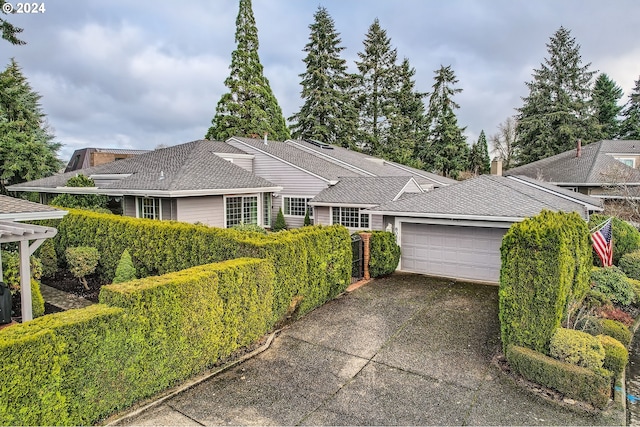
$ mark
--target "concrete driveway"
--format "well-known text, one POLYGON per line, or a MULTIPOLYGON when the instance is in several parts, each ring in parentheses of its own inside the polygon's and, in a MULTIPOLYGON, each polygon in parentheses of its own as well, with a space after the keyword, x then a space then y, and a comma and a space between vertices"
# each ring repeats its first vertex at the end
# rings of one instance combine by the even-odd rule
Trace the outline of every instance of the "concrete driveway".
POLYGON ((547 401, 520 387, 490 361, 500 346, 497 287, 452 282, 410 274, 396 274, 376 280, 319 308, 283 330, 275 339, 268 350, 171 398, 134 418, 123 420, 119 425, 586 425, 625 424, 624 414, 617 411, 596 415, 547 401))

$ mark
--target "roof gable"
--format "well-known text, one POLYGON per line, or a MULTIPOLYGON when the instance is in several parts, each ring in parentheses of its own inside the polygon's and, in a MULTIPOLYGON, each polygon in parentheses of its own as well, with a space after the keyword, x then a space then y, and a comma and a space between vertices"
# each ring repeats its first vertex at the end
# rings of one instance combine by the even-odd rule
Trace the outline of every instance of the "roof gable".
POLYGON ((397 199, 406 192, 421 193, 422 190, 412 177, 349 177, 342 178, 335 184, 325 189, 313 198, 309 204, 313 206, 337 204, 348 205, 360 205, 373 206, 392 201, 397 199))

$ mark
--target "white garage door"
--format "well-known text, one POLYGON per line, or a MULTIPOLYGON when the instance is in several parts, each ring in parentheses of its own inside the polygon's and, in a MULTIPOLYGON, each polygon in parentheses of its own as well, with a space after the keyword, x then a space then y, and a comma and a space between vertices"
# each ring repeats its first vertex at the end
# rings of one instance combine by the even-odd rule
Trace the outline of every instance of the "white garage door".
POLYGON ((401 245, 402 249, 401 270, 439 276, 482 281, 498 282, 501 262, 500 257, 501 240, 508 229, 502 228, 492 228, 403 223, 401 229, 401 245))

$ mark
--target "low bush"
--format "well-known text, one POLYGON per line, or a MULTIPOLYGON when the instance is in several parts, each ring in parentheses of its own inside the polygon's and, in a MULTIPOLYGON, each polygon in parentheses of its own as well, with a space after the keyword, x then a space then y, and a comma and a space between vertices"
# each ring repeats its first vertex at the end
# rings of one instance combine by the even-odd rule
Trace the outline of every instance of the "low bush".
POLYGON ((385 231, 372 231, 370 239, 370 249, 369 270, 371 277, 377 277, 393 273, 397 268, 400 258, 401 252, 400 248, 396 242, 396 237, 393 233, 385 231))
POLYGON ((116 269, 115 276, 112 282, 114 284, 121 283, 137 279, 136 272, 131 256, 129 253, 128 249, 125 249, 121 256, 120 260, 116 269))
POLYGON ((614 373, 615 377, 617 377, 622 373, 628 362, 628 351, 621 342, 607 335, 598 335, 597 337, 605 351, 605 356, 603 366, 606 369, 614 373))
POLYGON ((69 269, 73 276, 79 279, 85 289, 89 289, 88 284, 85 277, 94 273, 98 264, 100 257, 100 255, 97 248, 86 246, 68 247, 65 252, 65 258, 68 265, 69 269))
POLYGON ((258 225, 254 224, 246 224, 240 223, 242 224, 235 225, 231 228, 238 231, 259 233, 265 235, 267 234, 267 230, 262 227, 258 225))
POLYGON ((593 269, 591 272, 591 278, 594 290, 601 292, 607 296, 612 302, 624 305, 629 305, 634 302, 635 293, 629 280, 622 270, 617 267, 614 266, 610 267, 593 269))
POLYGON ((605 351, 597 338, 587 333, 581 331, 562 328, 558 328, 552 336, 550 344, 550 355, 559 360, 576 365, 591 369, 595 369, 602 368, 605 355, 605 351))
MULTIPOLYGON (((627 222, 613 216, 612 221, 613 258, 613 264, 618 265, 620 260, 625 254, 633 252, 640 249, 640 232, 633 226, 627 222)), ((591 214, 588 226, 591 229, 601 224, 609 218, 601 214, 591 214)), ((600 265, 600 260, 598 256, 593 256, 594 265, 600 265)))
POLYGON ((632 252, 624 254, 620 259, 618 266, 626 275, 628 277, 633 279, 640 280, 640 249, 632 252))
POLYGON ((531 349, 510 345, 507 349, 506 355, 511 368, 517 373, 529 380, 558 391, 570 398, 586 402, 598 408, 604 408, 608 403, 611 393, 611 373, 604 369, 594 370, 563 362, 531 349))
POLYGON ((634 278, 629 278, 628 280, 631 287, 634 293, 634 300, 637 306, 640 302, 640 280, 632 279, 634 278))
MULTIPOLYGON (((4 277, 3 281, 9 286, 12 291, 20 290, 20 254, 16 251, 2 251, 0 258, 2 262, 3 277, 4 277)), ((43 267, 41 262, 36 256, 30 256, 30 270, 31 278, 38 280, 41 278, 43 271, 43 267)))
POLYGON ((629 328, 620 322, 615 320, 607 319, 600 319, 601 333, 609 336, 616 339, 622 343, 627 347, 631 344, 632 334, 629 328))

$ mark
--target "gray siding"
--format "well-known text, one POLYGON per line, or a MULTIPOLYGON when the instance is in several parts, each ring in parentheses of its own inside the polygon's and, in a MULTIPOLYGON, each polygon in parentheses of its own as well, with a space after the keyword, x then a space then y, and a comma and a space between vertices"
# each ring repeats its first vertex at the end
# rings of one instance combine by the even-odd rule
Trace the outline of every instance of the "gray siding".
POLYGON ((176 220, 191 223, 199 222, 211 226, 224 228, 224 205, 222 196, 204 196, 202 197, 195 197, 181 198, 177 199, 177 211, 176 220))
POLYGON ((235 158, 234 157, 233 162, 234 164, 250 172, 253 172, 253 159, 235 158))
POLYGON ((383 216, 381 215, 372 214, 371 216, 370 214, 370 226, 371 230, 375 230, 380 231, 380 230, 384 231, 385 227, 383 220, 383 216))
POLYGON ((314 209, 314 225, 330 225, 330 207, 324 206, 315 206, 314 209))
POLYGON ((136 201, 135 197, 129 196, 124 196, 123 209, 123 216, 135 217, 137 216, 136 211, 136 201))

